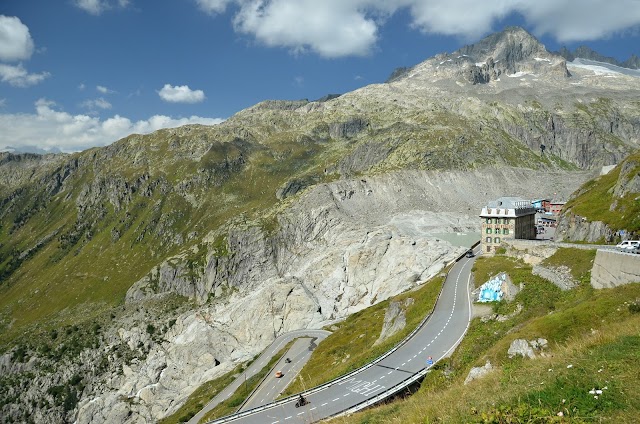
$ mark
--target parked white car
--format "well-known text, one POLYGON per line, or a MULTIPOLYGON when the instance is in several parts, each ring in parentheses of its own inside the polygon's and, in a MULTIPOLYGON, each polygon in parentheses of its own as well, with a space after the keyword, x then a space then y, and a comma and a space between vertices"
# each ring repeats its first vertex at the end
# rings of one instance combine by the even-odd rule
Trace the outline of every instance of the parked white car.
POLYGON ((635 249, 639 249, 640 247, 640 240, 626 240, 616 245, 616 248, 625 251, 631 251, 635 249))

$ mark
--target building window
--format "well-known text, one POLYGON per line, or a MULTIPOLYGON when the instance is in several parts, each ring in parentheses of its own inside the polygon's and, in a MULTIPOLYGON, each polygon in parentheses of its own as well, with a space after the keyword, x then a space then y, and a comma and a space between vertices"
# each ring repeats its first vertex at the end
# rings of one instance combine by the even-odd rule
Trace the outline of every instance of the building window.
POLYGON ((503 230, 503 234, 506 235, 510 234, 509 233, 509 229, 508 228, 504 228, 503 230))
POLYGON ((492 234, 492 228, 487 228, 486 230, 486 234, 492 234))
POLYGON ((487 243, 491 243, 492 238, 490 237, 486 237, 486 241, 487 243))
POLYGON ((494 243, 498 244, 500 243, 500 239, 499 237, 495 237, 494 239, 494 243))
POLYGON ((491 218, 486 218, 486 222, 487 224, 491 224, 491 218))
POLYGON ((487 252, 490 252, 491 250, 491 246, 487 246, 486 249, 487 252))

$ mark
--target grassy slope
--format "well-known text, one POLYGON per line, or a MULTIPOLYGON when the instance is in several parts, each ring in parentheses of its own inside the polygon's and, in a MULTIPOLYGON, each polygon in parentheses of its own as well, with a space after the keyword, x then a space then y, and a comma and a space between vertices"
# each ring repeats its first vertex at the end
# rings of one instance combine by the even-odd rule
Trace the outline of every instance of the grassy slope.
MULTIPOLYGON (((50 234, 55 233, 46 244, 22 262, 21 266, 0 280, 0 342, 11 340, 28 326, 34 323, 51 327, 66 324, 79 319, 88 319, 122 302, 127 289, 166 256, 177 253, 186 247, 167 241, 166 234, 185 234, 197 228, 201 236, 239 214, 246 213, 250 219, 276 203, 274 192, 292 174, 314 171, 323 156, 316 145, 297 145, 285 134, 279 134, 280 139, 271 140, 272 151, 259 151, 249 156, 243 170, 231 174, 220 184, 209 186, 204 193, 193 193, 201 199, 200 205, 194 206, 173 191, 165 195, 157 189, 150 198, 136 194, 117 211, 103 196, 95 214, 90 230, 83 233, 69 246, 65 246, 64 236, 73 232, 79 220, 75 200, 85 186, 103 178, 86 171, 73 177, 69 185, 72 193, 64 192, 33 206, 34 211, 17 230, 12 224, 21 213, 19 209, 9 210, 0 229, 0 272, 6 269, 9 262, 50 234), (116 243, 112 241, 112 229, 121 230, 121 236, 116 243)), ((226 162, 227 157, 213 157, 206 153, 198 163, 182 163, 182 169, 160 169, 155 172, 136 167, 128 168, 116 158, 110 161, 109 175, 125 178, 130 186, 146 171, 152 174, 150 182, 175 180, 177 171, 187 176, 197 174, 197 169, 226 162)), ((157 143, 166 148, 167 139, 157 143)))
POLYGON ((640 174, 640 150, 630 156, 622 163, 607 174, 585 183, 565 205, 564 210, 585 217, 590 221, 602 221, 614 230, 623 229, 630 231, 640 231, 640 202, 638 198, 638 193, 630 193, 619 199, 614 198, 613 191, 619 179, 621 170, 626 163, 634 163, 633 167, 626 175, 632 176, 640 174))
MULTIPOLYGON (((637 378, 640 358, 640 316, 629 304, 640 301, 640 283, 595 292, 586 283, 571 291, 562 292, 550 283, 532 275, 527 265, 506 257, 495 257, 478 260, 474 273, 476 281, 483 281, 486 276, 502 271, 508 272, 515 284, 524 283, 525 287, 514 302, 524 304, 523 312, 504 322, 474 320, 466 337, 450 359, 441 363, 427 377, 418 393, 404 401, 397 401, 336 421, 340 423, 441 422, 515 423, 534 422, 590 422, 606 419, 616 422, 633 422, 640 413, 640 382, 637 378), (511 341, 517 338, 533 339, 545 337, 550 344, 545 356, 534 360, 510 359, 506 354, 511 341), (471 367, 483 365, 488 359, 497 369, 486 377, 464 386, 463 381, 471 367), (603 389, 604 394, 596 400, 587 392, 593 388, 603 389), (558 417, 557 412, 563 412, 565 419, 558 417)), ((500 313, 514 309, 511 305, 499 304, 495 306, 500 313)), ((551 261, 567 263, 562 253, 551 261)))

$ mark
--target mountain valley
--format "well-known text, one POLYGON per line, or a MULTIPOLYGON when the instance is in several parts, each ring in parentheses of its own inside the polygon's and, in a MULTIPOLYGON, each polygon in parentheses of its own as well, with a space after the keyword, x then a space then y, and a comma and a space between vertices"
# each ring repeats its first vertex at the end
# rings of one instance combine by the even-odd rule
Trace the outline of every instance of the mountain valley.
MULTIPOLYGON (((322 328, 430 280, 467 249, 442 240, 441 233, 480 233, 479 208, 503 195, 568 200, 580 187, 584 196, 602 167, 625 163, 603 181, 621 200, 608 211, 622 214, 636 211, 638 152, 640 142, 640 78, 631 74, 601 72, 568 63, 520 28, 510 28, 450 54, 444 53, 397 73, 388 81, 317 101, 266 100, 212 127, 194 125, 126 137, 108 146, 71 154, 0 154, 0 409, 7 422, 154 422, 177 411, 195 389, 256 357, 279 333, 306 328, 322 328)), ((604 231, 574 231, 565 238, 574 241, 613 241, 618 230, 640 231, 638 221, 609 220, 604 231)), ((572 213, 594 222, 604 219, 583 206, 577 199, 572 213)))

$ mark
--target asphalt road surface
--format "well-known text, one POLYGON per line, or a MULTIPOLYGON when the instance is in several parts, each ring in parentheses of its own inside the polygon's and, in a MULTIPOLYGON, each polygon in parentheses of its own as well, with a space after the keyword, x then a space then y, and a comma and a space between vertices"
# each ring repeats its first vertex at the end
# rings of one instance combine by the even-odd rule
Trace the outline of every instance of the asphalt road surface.
POLYGON ((274 371, 279 371, 283 373, 282 377, 276 378, 273 371, 269 374, 256 390, 252 394, 242 407, 239 412, 254 408, 272 402, 277 399, 284 390, 294 379, 306 363, 317 346, 318 339, 313 338, 298 338, 286 353, 273 368, 274 371), (288 358, 290 362, 285 361, 288 358))
MULTIPOLYGON (((332 333, 322 330, 298 330, 281 335, 276 338, 250 366, 234 380, 234 382, 218 393, 204 408, 188 421, 189 424, 197 424, 202 417, 220 403, 228 398, 247 380, 259 372, 268 363, 270 359, 282 349, 289 342, 297 338, 306 337, 308 346, 310 340, 314 340, 318 343, 332 333)), ((305 360, 305 356, 297 356, 299 362, 308 360, 311 353, 310 351, 305 360)), ((304 363, 295 365, 302 369, 304 363)), ((288 352, 285 356, 290 354, 288 352)))
POLYGON ((467 330, 471 318, 470 281, 470 271, 475 258, 464 257, 454 264, 445 282, 439 299, 432 314, 420 330, 402 346, 373 365, 355 374, 320 389, 313 389, 304 394, 309 403, 301 407, 295 407, 296 398, 266 406, 262 406, 252 411, 247 411, 239 416, 229 416, 223 422, 264 424, 295 423, 312 423, 350 409, 401 383, 432 364, 428 364, 428 358, 432 357, 434 363, 450 354, 459 343, 467 330))

